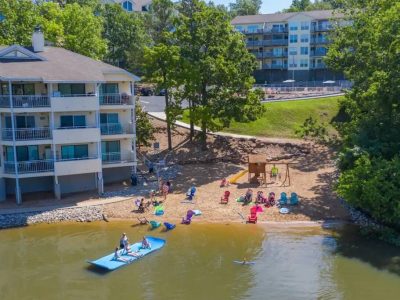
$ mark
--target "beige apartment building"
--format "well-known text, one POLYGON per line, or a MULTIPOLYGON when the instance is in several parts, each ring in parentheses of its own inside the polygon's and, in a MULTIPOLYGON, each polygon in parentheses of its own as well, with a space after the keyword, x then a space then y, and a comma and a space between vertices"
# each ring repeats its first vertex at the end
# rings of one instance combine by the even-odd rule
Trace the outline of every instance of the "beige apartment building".
POLYGON ((64 49, 44 46, 43 32, 36 28, 32 38, 32 49, 14 45, 0 48, 0 200, 15 196, 16 202, 21 204, 24 194, 51 190, 59 200, 64 194, 97 189, 100 194, 104 191, 104 184, 129 178, 136 170, 134 98, 134 81, 139 80, 136 76, 124 70, 64 49))
POLYGON ((258 68, 254 75, 258 83, 269 83, 280 82, 290 79, 297 81, 311 81, 344 80, 343 74, 336 73, 328 69, 324 61, 330 43, 329 36, 329 32, 337 25, 344 24, 343 15, 330 10, 320 10, 318 11, 310 11, 290 13, 282 13, 238 16, 232 20, 232 24, 236 29, 245 35, 246 45, 249 51, 255 55, 258 63, 258 68))

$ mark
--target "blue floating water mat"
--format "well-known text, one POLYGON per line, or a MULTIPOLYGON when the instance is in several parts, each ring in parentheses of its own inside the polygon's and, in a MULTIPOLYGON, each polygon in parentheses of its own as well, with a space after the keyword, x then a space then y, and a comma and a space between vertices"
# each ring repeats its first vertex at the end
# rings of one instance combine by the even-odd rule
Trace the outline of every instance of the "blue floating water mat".
POLYGON ((233 261, 234 263, 244 265, 251 265, 255 264, 255 262, 249 261, 233 261))
POLYGON ((130 256, 126 254, 122 254, 121 257, 130 261, 125 262, 119 261, 114 259, 114 253, 107 255, 96 260, 88 261, 90 264, 112 271, 127 265, 135 261, 140 259, 149 254, 162 248, 166 244, 166 240, 154 237, 146 237, 147 241, 150 243, 151 247, 150 249, 141 249, 142 242, 138 242, 130 245, 132 252, 135 252, 139 255, 136 257, 130 256))

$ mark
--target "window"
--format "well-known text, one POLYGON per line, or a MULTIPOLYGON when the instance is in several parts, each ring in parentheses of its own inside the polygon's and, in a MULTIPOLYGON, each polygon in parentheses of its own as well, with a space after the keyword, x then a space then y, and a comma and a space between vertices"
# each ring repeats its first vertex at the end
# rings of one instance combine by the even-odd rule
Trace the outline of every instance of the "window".
POLYGON ((297 43, 298 39, 298 36, 296 35, 290 35, 289 40, 290 38, 290 43, 297 43))
POLYGON ((309 30, 309 22, 307 21, 302 21, 301 24, 301 30, 309 30))
POLYGON ((272 27, 272 32, 284 32, 285 30, 285 25, 283 24, 273 24, 272 27))
POLYGON ((83 159, 88 158, 88 145, 68 145, 64 146, 61 146, 61 157, 63 160, 74 159, 83 159))
POLYGON ((289 55, 297 55, 297 48, 295 47, 290 47, 289 50, 289 55))
POLYGON ((130 1, 124 1, 122 4, 123 8, 127 11, 132 12, 134 7, 132 2, 130 1))
POLYGON ((301 42, 304 43, 308 43, 309 41, 309 35, 307 34, 302 34, 301 37, 301 42))
POLYGON ((290 60, 289 63, 289 67, 294 68, 298 67, 297 66, 297 62, 294 58, 293 60, 290 60))
POLYGON ((301 59, 300 62, 300 67, 308 67, 308 59, 301 59))
POLYGON ((102 160, 105 161, 120 161, 121 159, 120 146, 120 141, 107 141, 101 143, 102 153, 102 160))
POLYGON ((300 50, 300 54, 303 55, 308 55, 309 53, 309 48, 307 47, 301 47, 300 50))
POLYGON ((101 113, 100 116, 100 123, 103 124, 114 124, 119 123, 118 117, 118 113, 101 113))
MULTIPOLYGON (((15 124, 16 128, 34 128, 35 126, 35 120, 34 116, 16 116, 15 119, 15 124)), ((12 128, 11 116, 6 116, 5 119, 5 127, 8 128, 12 128)))
MULTIPOLYGON (((39 160, 38 147, 37 145, 32 145, 34 146, 17 146, 16 149, 17 157, 17 161, 30 161, 39 160)), ((14 156, 13 147, 6 147, 6 160, 9 161, 14 161, 14 156)))
POLYGON ((60 128, 82 128, 86 127, 86 116, 84 115, 64 115, 60 117, 60 128))
POLYGON ((12 87, 12 93, 15 95, 35 95, 35 91, 34 84, 13 84, 12 87))
POLYGON ((61 95, 62 96, 81 95, 85 95, 85 84, 58 84, 58 89, 61 95))
POLYGON ((100 94, 118 94, 119 92, 118 84, 116 83, 106 83, 101 85, 100 94))
POLYGON ((273 55, 276 56, 282 56, 283 50, 282 52, 282 48, 273 48, 273 55))
POLYGON ((298 29, 298 23, 289 23, 289 27, 290 31, 297 31, 298 29))
POLYGON ((249 25, 247 29, 248 29, 248 32, 257 32, 258 26, 256 25, 249 25))
POLYGON ((1 22, 5 20, 5 16, 0 12, 0 22, 1 22))

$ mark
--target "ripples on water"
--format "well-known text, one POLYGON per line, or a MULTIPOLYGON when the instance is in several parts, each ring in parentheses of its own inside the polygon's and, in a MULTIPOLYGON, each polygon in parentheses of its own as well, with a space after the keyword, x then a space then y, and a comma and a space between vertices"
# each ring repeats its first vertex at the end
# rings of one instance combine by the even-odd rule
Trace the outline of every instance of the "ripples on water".
POLYGON ((0 299, 123 299, 237 299, 378 299, 400 299, 399 249, 390 247, 379 242, 362 239, 353 229, 337 232, 306 228, 284 229, 271 229, 248 225, 201 225, 179 226, 168 234, 157 231, 150 233, 168 239, 164 249, 131 265, 111 273, 99 272, 88 266, 85 260, 99 257, 111 252, 118 243, 121 232, 126 232, 132 241, 138 240, 147 233, 146 227, 133 227, 128 223, 106 223, 34 226, 26 228, 0 231, 0 299), (233 260, 244 259, 257 261, 255 265, 233 265, 233 260))

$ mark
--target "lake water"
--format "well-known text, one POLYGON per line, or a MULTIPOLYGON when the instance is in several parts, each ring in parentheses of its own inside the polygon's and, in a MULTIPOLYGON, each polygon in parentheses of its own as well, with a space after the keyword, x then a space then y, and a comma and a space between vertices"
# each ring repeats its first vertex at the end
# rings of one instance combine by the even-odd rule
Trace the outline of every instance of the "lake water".
POLYGON ((149 233, 146 226, 133 226, 128 222, 40 225, 0 231, 0 300, 19 299, 164 299, 321 299, 386 299, 400 299, 400 248, 391 247, 378 241, 361 238, 354 227, 337 231, 331 231, 314 228, 270 229, 259 226, 238 224, 234 225, 194 224, 187 226, 179 226, 174 230, 166 233, 158 230, 149 233), (100 257, 113 251, 122 232, 126 232, 131 242, 139 240, 144 234, 162 237, 168 241, 163 249, 119 270, 107 273, 98 271, 87 264, 86 260, 100 257), (232 261, 245 258, 257 262, 253 265, 237 265, 232 261))

